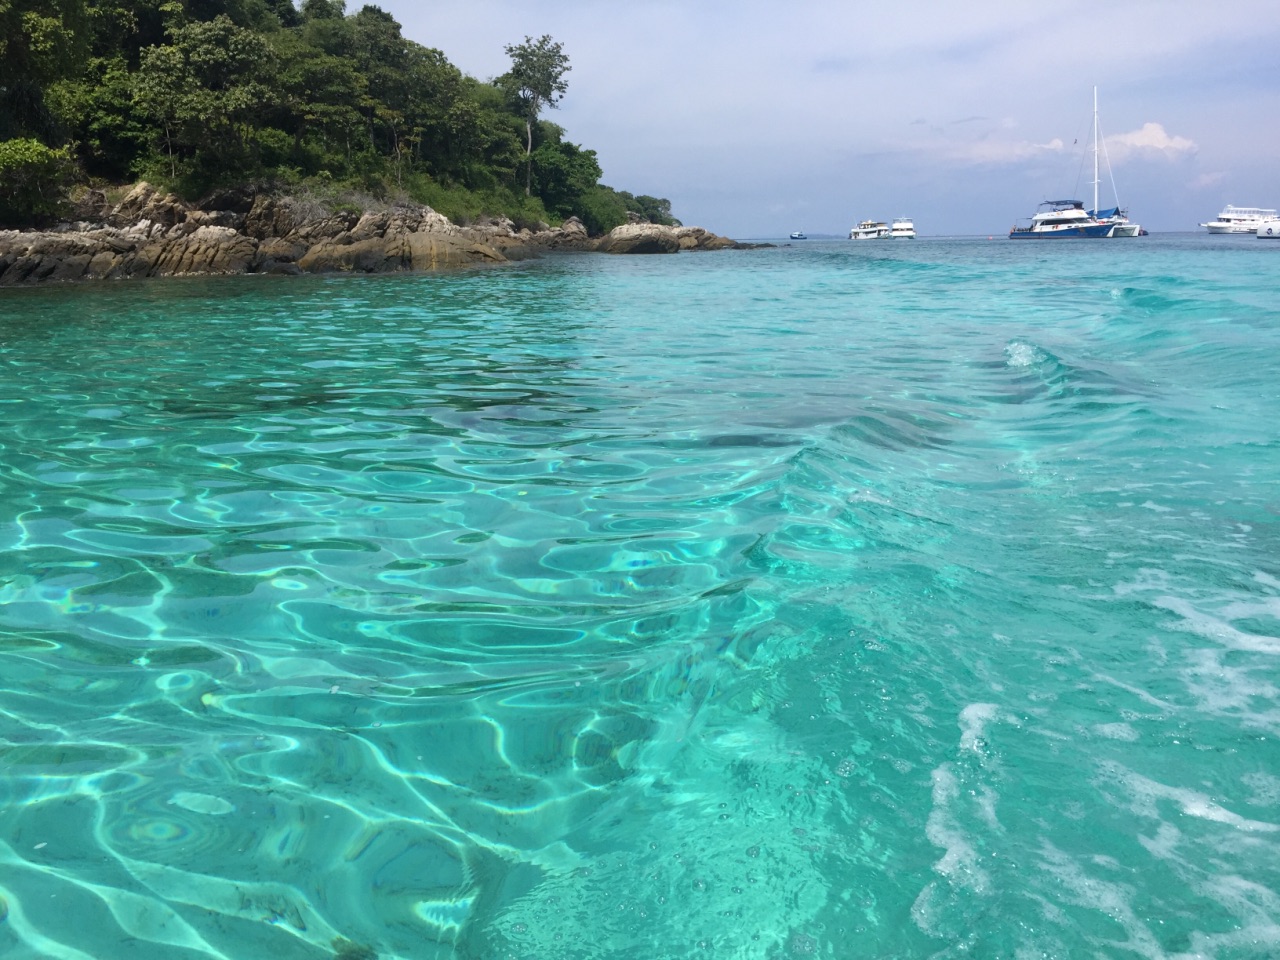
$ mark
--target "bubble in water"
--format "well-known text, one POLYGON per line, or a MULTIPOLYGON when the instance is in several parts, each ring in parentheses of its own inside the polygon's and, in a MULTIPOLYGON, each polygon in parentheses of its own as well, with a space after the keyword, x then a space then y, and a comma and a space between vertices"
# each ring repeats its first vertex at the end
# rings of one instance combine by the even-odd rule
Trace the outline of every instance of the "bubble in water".
POLYGON ((1044 354, 1034 345, 1029 343, 1014 341, 1006 345, 1005 351, 1008 367, 1028 367, 1042 362, 1045 358, 1044 354))
POLYGON ((816 939, 806 934, 799 932, 792 934, 788 944, 790 952, 794 955, 799 956, 812 955, 817 952, 817 943, 816 939))

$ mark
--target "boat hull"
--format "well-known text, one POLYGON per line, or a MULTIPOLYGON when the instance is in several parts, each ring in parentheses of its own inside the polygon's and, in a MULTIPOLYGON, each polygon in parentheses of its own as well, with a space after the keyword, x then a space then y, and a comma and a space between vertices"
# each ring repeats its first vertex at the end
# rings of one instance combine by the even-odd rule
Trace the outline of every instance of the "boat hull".
POLYGON ((1095 224, 1083 224, 1051 229, 1038 230, 1032 229, 1013 229, 1009 234, 1009 239, 1068 239, 1091 238, 1105 238, 1117 235, 1136 235, 1137 226, 1134 226, 1135 234, 1116 234, 1112 232, 1117 228, 1112 224, 1099 223, 1095 224))
POLYGON ((1280 239, 1280 219, 1276 219, 1263 222, 1256 230, 1256 237, 1264 239, 1280 239))

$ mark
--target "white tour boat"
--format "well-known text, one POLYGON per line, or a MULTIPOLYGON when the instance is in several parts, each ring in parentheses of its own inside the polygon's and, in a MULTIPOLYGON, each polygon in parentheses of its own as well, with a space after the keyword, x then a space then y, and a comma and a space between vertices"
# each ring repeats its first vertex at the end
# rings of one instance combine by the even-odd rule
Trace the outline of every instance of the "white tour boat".
POLYGON ((886 222, 880 221, 865 220, 858 223, 850 232, 849 237, 856 240, 888 238, 890 232, 890 227, 886 222))
POLYGON ((1227 205, 1220 213, 1216 220, 1200 224, 1211 234, 1255 234, 1263 223, 1278 218, 1276 209, 1241 207, 1227 205))
POLYGON ((1256 235, 1258 238, 1271 239, 1280 239, 1280 219, 1271 219, 1262 222, 1257 226, 1256 235))
POLYGON ((904 239, 913 239, 917 237, 912 218, 906 217, 893 218, 889 235, 890 238, 904 239))

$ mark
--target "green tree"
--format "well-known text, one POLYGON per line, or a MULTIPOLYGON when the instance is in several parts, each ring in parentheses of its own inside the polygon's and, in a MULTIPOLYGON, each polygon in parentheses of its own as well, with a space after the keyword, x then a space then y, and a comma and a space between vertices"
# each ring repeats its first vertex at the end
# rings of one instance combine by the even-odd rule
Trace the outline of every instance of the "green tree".
POLYGON ((591 235, 599 235, 627 222, 628 205, 622 194, 605 185, 598 185, 581 197, 578 214, 591 235))
POLYGON ((30 137, 0 141, 0 224, 18 227, 27 226, 57 212, 72 172, 72 160, 66 147, 53 149, 30 137))
POLYGON ((94 58, 89 59, 81 78, 54 83, 46 92, 46 101, 70 133, 74 149, 87 174, 121 181, 131 176, 136 162, 146 153, 151 132, 145 119, 136 108, 133 98, 133 80, 124 57, 94 58))
POLYGON ((534 167, 536 192, 550 211, 564 218, 579 212, 583 198, 596 186, 602 173, 595 152, 558 139, 554 142, 549 139, 540 144, 534 154, 534 167))
POLYGON ((303 37, 309 45, 333 56, 349 56, 352 51, 352 40, 350 26, 344 15, 345 0, 304 0, 300 12, 303 37))
POLYGON ((171 31, 172 43, 144 51, 135 79, 134 98, 142 112, 159 123, 172 177, 177 175, 177 151, 184 150, 195 159, 197 178, 206 184, 233 174, 242 178, 257 121, 276 99, 274 79, 277 63, 274 51, 262 35, 236 25, 224 14, 209 22, 190 22, 171 31))
POLYGON ((63 138, 56 117, 45 104, 44 93, 49 84, 60 79, 77 76, 91 45, 90 14, 87 0, 0 0, 0 138, 34 136, 47 143, 55 143, 63 138))
POLYGON ((673 217, 671 213, 671 202, 664 198, 656 198, 645 194, 632 198, 634 202, 631 209, 643 216, 652 223, 673 226, 682 226, 681 222, 673 217))
POLYGON ((413 85, 408 76, 409 44, 401 35, 401 26, 392 16, 374 5, 365 5, 354 15, 347 18, 353 58, 357 68, 366 80, 369 95, 364 107, 371 149, 390 157, 397 183, 401 183, 405 162, 417 138, 409 108, 413 99, 413 85))
POLYGON ((500 85, 509 92, 519 107, 526 129, 526 172, 525 195, 531 195, 532 176, 533 132, 543 107, 556 108, 567 89, 567 82, 563 77, 571 69, 568 56, 563 53, 562 43, 556 42, 547 34, 535 40, 527 35, 523 44, 508 44, 503 49, 512 61, 511 70, 498 80, 500 85))
POLYGON ((286 32, 270 39, 280 63, 276 88, 278 95, 275 106, 268 115, 273 126, 292 135, 292 161, 306 173, 314 174, 324 169, 341 174, 350 166, 353 149, 361 138, 365 120, 360 110, 367 99, 366 82, 349 59, 324 53, 307 44, 299 32, 286 32))

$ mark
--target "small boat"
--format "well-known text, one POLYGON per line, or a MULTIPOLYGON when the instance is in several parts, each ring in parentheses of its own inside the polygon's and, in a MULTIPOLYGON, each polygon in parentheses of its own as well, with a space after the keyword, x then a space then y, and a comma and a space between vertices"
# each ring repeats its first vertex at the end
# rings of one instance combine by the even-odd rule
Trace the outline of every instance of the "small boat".
POLYGON ((900 239, 913 239, 917 237, 912 218, 906 217, 899 217, 893 219, 889 234, 889 238, 900 239))
POLYGON ((1255 233, 1265 221, 1278 219, 1276 209, 1238 207, 1228 204, 1220 213, 1216 220, 1200 224, 1200 226, 1206 228, 1210 234, 1246 234, 1255 233))
POLYGON ((1280 239, 1280 219, 1271 219, 1262 222, 1257 226, 1256 235, 1258 238, 1269 239, 1280 239))
POLYGON ((789 238, 793 240, 802 240, 807 239, 806 234, 802 231, 795 231, 789 234, 789 238))
POLYGON ((880 221, 865 220, 858 223, 850 232, 849 237, 856 240, 877 239, 888 237, 890 233, 890 227, 886 222, 880 221))
POLYGON ((1009 234, 1010 239, 1096 238, 1135 237, 1147 234, 1139 225, 1128 220, 1127 211, 1117 205, 1109 209, 1100 209, 1098 201, 1100 136, 1098 124, 1097 91, 1095 86, 1094 91, 1093 131, 1093 209, 1086 210, 1082 201, 1076 200, 1043 201, 1028 225, 1013 225, 1009 234))

